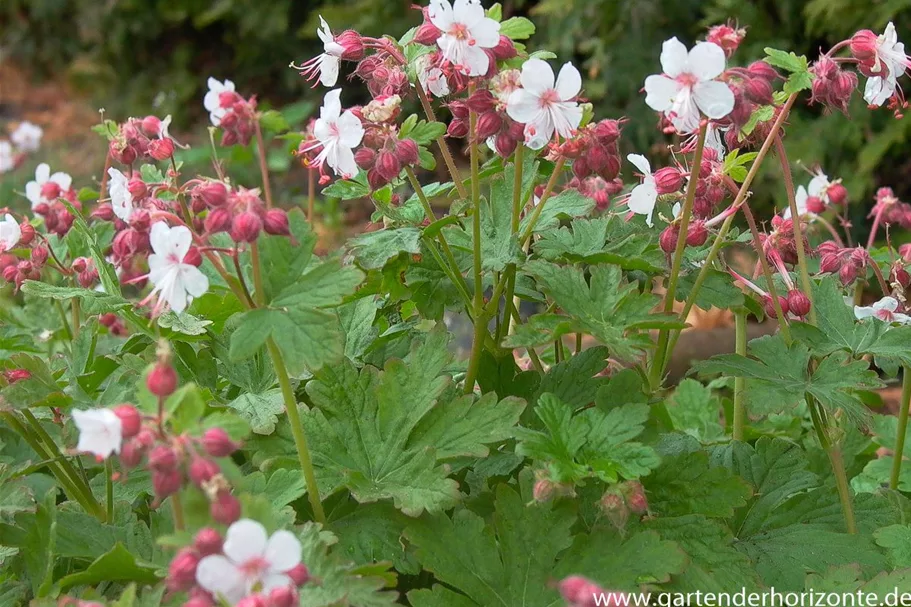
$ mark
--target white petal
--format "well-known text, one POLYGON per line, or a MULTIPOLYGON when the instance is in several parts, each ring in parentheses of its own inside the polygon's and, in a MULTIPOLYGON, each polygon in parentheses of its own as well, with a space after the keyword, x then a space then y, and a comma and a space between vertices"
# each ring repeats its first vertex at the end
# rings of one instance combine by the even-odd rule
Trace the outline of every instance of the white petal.
POLYGON ((810 195, 817 196, 821 196, 829 186, 829 181, 827 176, 823 173, 817 173, 811 180, 808 185, 807 189, 810 195))
POLYGON ((451 4, 446 0, 431 0, 429 7, 428 14, 431 23, 439 29, 444 32, 448 31, 451 27, 454 21, 453 8, 451 4))
POLYGON ((872 307, 864 306, 854 306, 854 310, 855 318, 859 320, 872 317, 874 316, 876 311, 872 307))
POLYGON ((50 166, 46 163, 40 163, 36 168, 35 174, 37 183, 41 186, 48 181, 50 174, 50 166))
POLYGON ((270 572, 263 577, 261 581, 263 594, 269 594, 273 589, 294 585, 290 577, 284 574, 278 573, 272 573, 270 572))
POLYGON ((169 240, 169 252, 175 256, 178 261, 182 262, 190 248, 193 239, 191 231, 185 226, 176 226, 170 229, 169 240))
POLYGON ((646 78, 644 86, 646 93, 645 103, 654 110, 660 112, 667 111, 672 105, 674 99, 681 87, 680 83, 663 75, 651 75, 646 78))
POLYGON ((72 178, 69 174, 62 172, 57 172, 50 176, 49 181, 56 183, 60 186, 61 190, 65 191, 69 190, 72 183, 72 178))
POLYGON ((673 78, 683 73, 688 71, 688 55, 686 46, 675 37, 663 42, 660 58, 661 65, 664 73, 673 78))
POLYGON ((21 238, 21 227, 12 215, 6 214, 4 219, 0 224, 0 251, 10 250, 16 246, 21 238))
POLYGON ((527 124, 535 121, 542 112, 540 102, 540 98, 527 90, 523 89, 517 89, 510 94, 507 103, 507 114, 514 120, 520 123, 527 124))
POLYGON ((911 316, 904 314, 898 313, 893 314, 893 318, 892 322, 896 322, 903 325, 907 325, 911 324, 911 316))
POLYGON ((555 130, 559 136, 566 138, 570 138, 581 123, 583 112, 582 108, 575 102, 563 102, 551 105, 549 112, 555 130))
POLYGON ((223 552, 234 564, 240 565, 252 558, 259 558, 264 555, 267 544, 267 535, 264 526, 258 522, 250 519, 240 519, 229 527, 225 537, 223 552))
MULTIPOLYGON (((499 35, 500 24, 492 19, 485 17, 475 24, 470 26, 470 34, 475 40, 476 45, 482 48, 494 48, 499 44, 500 34, 499 35)), ((483 15, 483 9, 481 11, 483 15)))
POLYGON ((650 164, 646 157, 642 155, 636 154, 629 154, 627 157, 628 161, 632 163, 642 174, 647 176, 651 174, 650 164))
POLYGON ((238 568, 222 555, 209 555, 199 561, 196 572, 196 580, 200 587, 216 596, 222 595, 232 605, 241 600, 246 593, 245 582, 242 572, 238 568))
POLYGON ((358 167, 355 161, 353 151, 349 148, 341 146, 337 149, 332 163, 330 164, 338 175, 346 179, 354 177, 358 172, 358 167))
POLYGON ((574 98, 581 92, 582 82, 581 75, 578 69, 568 61, 562 67, 557 78, 555 87, 560 96, 563 101, 568 101, 574 98))
POLYGON ((877 311, 885 310, 888 311, 893 312, 898 309, 899 302, 895 298, 887 296, 883 298, 877 302, 873 304, 873 309, 877 311))
POLYGON ((336 84, 338 77, 340 65, 340 60, 338 57, 328 54, 321 55, 319 71, 320 73, 320 82, 323 86, 330 87, 334 86, 336 84))
POLYGON ((467 46, 463 49, 461 63, 467 67, 469 76, 483 76, 489 71, 491 59, 483 49, 479 45, 467 46))
POLYGON ((703 113, 710 118, 715 119, 719 119, 728 115, 733 109, 735 100, 732 92, 726 83, 718 81, 704 81, 696 84, 693 90, 695 103, 703 113))
POLYGON ((454 0, 453 7, 453 18, 456 23, 463 24, 470 27, 478 23, 485 18, 484 9, 477 0, 454 0))
POLYGON ((868 104, 879 107, 889 99, 895 93, 895 86, 886 78, 875 76, 868 79, 865 86, 864 99, 868 104))
POLYGON ((317 29, 317 34, 320 40, 325 44, 333 41, 333 36, 329 27, 327 23, 323 17, 320 15, 318 16, 320 25, 317 29))
POLYGON ((164 221, 159 221, 152 225, 150 233, 150 245, 155 253, 163 257, 167 254, 169 240, 170 230, 169 226, 164 221))
POLYGON ((266 560, 270 565, 270 569, 275 572, 285 572, 297 566, 301 561, 302 546, 298 539, 290 532, 285 530, 279 530, 269 538, 264 555, 266 560))
POLYGON ((335 120, 341 115, 341 105, 340 101, 341 89, 334 89, 325 95, 320 115, 323 120, 335 120))
POLYGON ((549 90, 554 88, 555 84, 555 78, 553 70, 549 64, 541 59, 531 58, 523 64, 520 80, 523 87, 531 93, 539 97, 549 90))
POLYGON ((43 202, 40 192, 41 186, 35 181, 31 181, 26 184, 25 195, 30 202, 33 211, 37 205, 43 202))
POLYGON ((349 148, 353 148, 361 144, 365 131, 360 119, 354 113, 349 110, 340 116, 336 124, 339 135, 338 140, 341 145, 349 148))
POLYGON ((691 73, 701 80, 710 80, 717 77, 724 71, 726 59, 723 49, 715 43, 707 42, 698 42, 690 52, 688 57, 689 71, 691 73))
POLYGON ((633 188, 628 201, 628 208, 632 212, 646 216, 646 222, 649 227, 653 226, 652 217, 657 198, 657 190, 653 182, 647 182, 633 188))
POLYGON ((204 274, 195 266, 188 264, 181 264, 180 267, 182 284, 186 291, 194 297, 200 297, 205 294, 209 287, 209 278, 204 274))
POLYGON ((118 416, 110 409, 96 409, 87 411, 77 410, 72 411, 73 421, 80 433, 77 450, 83 452, 91 453, 100 457, 105 458, 115 452, 119 452, 122 441, 122 423, 118 416))
POLYGON ((525 144, 528 148, 536 151, 545 147, 552 137, 553 131, 552 125, 548 131, 547 125, 549 124, 546 120, 527 124, 524 131, 525 139, 525 144))

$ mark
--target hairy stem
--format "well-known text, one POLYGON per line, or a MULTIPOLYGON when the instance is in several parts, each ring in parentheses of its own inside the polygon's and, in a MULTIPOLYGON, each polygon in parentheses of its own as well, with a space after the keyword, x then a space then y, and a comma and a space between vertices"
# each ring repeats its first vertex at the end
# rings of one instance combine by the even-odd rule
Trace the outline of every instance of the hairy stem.
MULTIPOLYGON (((745 403, 745 378, 741 376, 735 377, 734 389, 732 435, 734 440, 739 441, 744 441, 744 428, 746 416, 745 403)), ((747 350, 747 334, 746 330, 747 320, 747 312, 742 309, 738 309, 735 313, 735 353, 742 356, 746 356, 747 350)))
POLYGON ((106 515, 108 521, 113 521, 114 515, 113 477, 113 464, 111 458, 108 458, 105 462, 106 499, 106 515))
POLYGON ((272 195, 267 162, 265 145, 259 120, 255 120, 255 132, 257 143, 259 166, 263 187, 263 191, 267 208, 273 208, 272 195))
POLYGON ((564 167, 565 162, 565 158, 561 157, 556 162, 552 173, 539 202, 530 217, 528 226, 520 238, 520 243, 522 246, 531 241, 535 226, 540 217, 545 205, 551 196, 564 167))
POLYGON ((857 531, 853 504, 853 500, 846 473, 841 447, 837 445, 832 445, 827 451, 833 471, 835 475, 836 484, 842 508, 847 533, 856 535, 857 531))
MULTIPOLYGON (((460 173, 455 163, 444 137, 440 136, 436 141, 459 195, 463 199, 468 199, 468 193, 465 189, 460 173)), ((421 104, 426 116, 429 121, 435 122, 436 118, 432 106, 428 97, 422 86, 419 85, 415 87, 421 104)))
MULTIPOLYGON (((466 394, 473 392, 475 380, 477 375, 484 343, 484 337, 487 330, 487 322, 484 313, 481 241, 479 152, 477 143, 473 141, 470 146, 472 217, 473 272, 474 282, 474 300, 473 304, 474 314, 474 327, 472 347, 465 382, 464 390, 466 394)), ((471 137, 476 133, 477 114, 472 111, 469 116, 471 137)))
POLYGON ((796 202, 794 183, 785 147, 781 139, 781 134, 776 132, 775 139, 776 152, 780 160, 786 188, 793 227, 802 287, 811 304, 809 315, 810 324, 816 325, 816 310, 813 304, 813 291, 807 263, 804 245, 805 239, 796 202))
POLYGON ((893 452, 893 464, 890 479, 890 489, 894 490, 898 490, 900 478, 906 434, 908 425, 909 409, 911 406, 911 368, 906 364, 903 368, 903 384, 898 421, 898 425, 896 443, 893 452))

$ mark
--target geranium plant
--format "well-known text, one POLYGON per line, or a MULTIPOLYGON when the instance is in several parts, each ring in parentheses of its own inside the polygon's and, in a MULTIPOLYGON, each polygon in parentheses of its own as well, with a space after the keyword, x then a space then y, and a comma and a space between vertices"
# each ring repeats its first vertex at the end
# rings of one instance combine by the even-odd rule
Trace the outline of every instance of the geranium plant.
MULTIPOLYGON (((911 208, 886 187, 877 193, 867 246, 854 245, 845 229, 849 191, 821 170, 795 180, 784 142, 794 104, 809 103, 844 112, 853 94, 900 117, 905 105, 900 83, 910 63, 891 23, 882 34, 863 30, 812 60, 773 48, 745 66, 736 53, 746 31, 719 25, 689 46, 674 37, 655 50, 655 71, 641 91, 670 145, 670 154, 620 154, 624 118, 593 116, 579 68, 524 45, 535 25, 474 0, 431 0, 421 25, 398 38, 372 38, 319 21, 324 52, 297 67, 323 93, 320 111, 303 133, 291 133, 280 111, 263 111, 242 84, 209 77, 203 106, 210 116, 211 175, 189 174, 165 116, 106 121, 96 128, 109 147, 97 191, 44 164, 0 218, 0 266, 11 300, 2 311, 0 405, 0 604, 210 607, 620 605, 640 591, 669 604, 688 592, 862 591, 878 596, 911 585, 911 530, 906 526, 911 469, 903 464, 911 392, 908 245, 894 247, 891 230, 911 227, 911 208), (315 254, 313 189, 304 213, 271 188, 267 148, 278 139, 294 141, 301 169, 326 198, 371 200, 377 225, 324 258, 315 254), (735 322, 729 353, 698 363, 675 385, 667 369, 696 307, 728 310, 735 322), (779 165, 779 214, 756 219, 750 207, 751 187, 762 166, 779 165), (228 146, 255 146, 260 182, 235 182, 218 156, 228 146), (872 413, 875 390, 905 369, 898 416, 872 413), (342 77, 364 86, 371 101, 356 107, 337 84, 342 77), (466 357, 460 357, 450 325, 471 325, 466 357), (769 319, 770 333, 748 342, 748 318, 769 319), (750 250, 755 261, 736 263, 725 251, 750 250)), ((0 171, 12 171, 38 149, 41 130, 28 124, 0 145, 0 171)))

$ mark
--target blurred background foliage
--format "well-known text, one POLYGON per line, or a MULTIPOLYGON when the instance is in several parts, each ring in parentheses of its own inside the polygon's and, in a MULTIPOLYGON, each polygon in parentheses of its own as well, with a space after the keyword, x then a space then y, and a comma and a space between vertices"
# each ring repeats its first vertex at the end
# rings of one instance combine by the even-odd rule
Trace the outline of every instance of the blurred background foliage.
MULTIPOLYGON (((305 60, 321 50, 314 31, 319 13, 338 31, 347 26, 368 35, 401 34, 422 20, 410 0, 99 0, 0 0, 0 42, 6 55, 35 78, 63 78, 118 120, 128 115, 173 113, 184 125, 204 120, 201 101, 207 76, 233 79, 244 94, 256 93, 263 101, 278 107, 303 100, 318 101, 321 91, 310 91, 288 62, 305 60)), ((623 136, 627 151, 647 151, 655 158, 667 153, 653 113, 645 106, 641 89, 644 77, 659 70, 660 43, 674 34, 689 44, 704 35, 706 26, 730 20, 748 29, 748 37, 731 62, 743 65, 763 57, 766 46, 792 50, 812 58, 860 28, 880 29, 892 19, 902 39, 911 39, 911 0, 503 0, 504 16, 527 15, 539 26, 530 48, 546 48, 581 66, 587 74, 585 94, 596 104, 597 116, 630 118, 623 136)), ((907 200, 911 197, 911 119, 896 120, 888 110, 865 111, 863 99, 856 94, 849 119, 841 115, 826 115, 817 107, 801 107, 793 116, 786 140, 792 160, 813 167, 820 164, 831 177, 842 177, 851 194, 857 235, 863 235, 862 219, 877 186, 890 185, 907 200)), ((782 207, 783 190, 772 162, 757 188, 760 204, 782 207)), ((365 93, 351 91, 350 101, 365 93)))

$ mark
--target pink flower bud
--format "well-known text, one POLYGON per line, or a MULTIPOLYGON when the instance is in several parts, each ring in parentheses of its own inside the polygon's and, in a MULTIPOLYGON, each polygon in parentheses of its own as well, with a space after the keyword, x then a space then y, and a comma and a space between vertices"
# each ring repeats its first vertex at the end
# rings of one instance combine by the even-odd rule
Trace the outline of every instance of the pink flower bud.
POLYGON ((696 220, 688 226, 686 242, 687 246, 696 247, 704 245, 707 240, 708 232, 703 221, 696 220))
POLYGON ((819 214, 825 211, 825 203, 820 197, 816 196, 809 196, 806 201, 806 207, 808 212, 816 214, 819 214))
POLYGON ((603 592, 600 586, 589 580, 581 576, 570 576, 559 582, 559 590, 563 599, 573 607, 587 607, 592 604, 595 596, 599 595, 603 592))
POLYGON ((476 125, 476 129, 475 136, 478 141, 484 141, 499 132, 503 124, 503 120, 498 113, 491 111, 479 115, 476 125))
POLYGON ((135 177, 127 183, 127 188, 134 200, 143 200, 148 194, 148 187, 143 180, 135 177))
POLYGON ((416 165, 419 161, 419 149, 416 143, 411 139, 403 139, 398 142, 395 152, 397 158, 401 164, 407 166, 416 165))
POLYGON ((149 137, 156 137, 160 134, 161 123, 160 119, 155 116, 149 115, 142 119, 141 124, 141 130, 149 137))
POLYGON ((592 173, 590 165, 585 157, 581 157, 573 160, 572 169, 573 173, 577 178, 582 179, 589 177, 592 173))
POLYGON ((706 38, 707 42, 714 43, 721 47, 727 57, 730 57, 740 45, 746 34, 745 29, 736 29, 727 24, 714 26, 710 28, 706 38))
POLYGON ((775 68, 766 62, 761 60, 751 63, 747 68, 747 70, 751 76, 771 81, 775 80, 779 75, 775 68))
POLYGON ((32 263, 36 266, 42 266, 47 260, 49 256, 49 251, 47 247, 43 245, 35 247, 31 250, 30 259, 32 263))
POLYGON ((683 184, 684 178, 682 171, 676 167, 663 167, 654 173, 655 184, 659 194, 671 194, 679 191, 683 184))
POLYGON ((416 30, 413 41, 424 46, 431 46, 435 45, 437 40, 441 37, 442 33, 438 28, 428 21, 426 21, 416 30))
POLYGON ((789 291, 787 299, 789 311, 794 315, 801 318, 805 316, 809 313, 811 307, 811 303, 808 297, 801 291, 797 289, 793 289, 789 291))
POLYGON ((621 123, 617 120, 605 119, 597 123, 594 128, 594 134, 599 139, 599 143, 606 145, 616 142, 620 138, 621 132, 621 123))
POLYGON ((836 205, 843 205, 847 203, 848 193, 844 185, 840 183, 836 183, 829 186, 827 190, 827 194, 830 201, 831 202, 836 205))
POLYGON ((450 123, 447 129, 447 136, 453 138, 461 139, 467 137, 470 127, 466 119, 455 118, 450 123))
POLYGON ((361 147, 355 152, 354 157, 356 163, 358 167, 364 170, 369 170, 375 165, 377 153, 374 149, 366 147, 361 147))
POLYGON ((4 268, 2 272, 2 276, 5 281, 11 283, 15 282, 18 273, 18 269, 16 265, 11 265, 4 268))
POLYGON ((501 132, 496 137, 494 142, 496 151, 501 157, 506 158, 510 157, 515 151, 518 145, 519 140, 515 138, 508 132, 501 132))
POLYGON ((648 503, 644 488, 640 482, 636 481, 630 481, 624 484, 624 489, 626 493, 626 497, 627 505, 632 513, 639 515, 646 514, 648 510, 648 503))
POLYGON ((820 273, 830 273, 838 271, 841 265, 837 255, 822 255, 820 259, 820 273))
MULTIPOLYGON (((767 295, 763 297, 762 305, 766 316, 773 319, 777 318, 777 312, 770 296, 767 295)), ((780 296, 778 298, 780 307, 781 307, 783 314, 787 315, 789 308, 788 300, 780 296)))
POLYGON ((224 232, 228 231, 231 227, 233 220, 231 212, 227 208, 221 207, 210 209, 206 217, 204 223, 205 231, 210 234, 224 232))
POLYGON ((219 207, 224 206, 228 198, 228 191, 226 187, 222 182, 216 181, 208 181, 192 189, 192 195, 200 199, 209 207, 219 207))
POLYGON ((207 596, 194 596, 184 603, 183 603, 182 607, 216 607, 212 599, 207 596))
POLYGON ((193 549, 185 548, 179 551, 169 565, 168 574, 166 584, 169 590, 173 592, 178 592, 187 590, 196 583, 196 571, 199 561, 199 556, 193 549))
POLYGON ((129 225, 139 232, 146 232, 149 230, 151 223, 151 216, 148 210, 140 208, 133 211, 130 217, 129 225))
POLYGON ((290 235, 290 230, 288 217, 285 211, 281 209, 269 209, 264 213, 263 227, 267 234, 274 235, 286 236, 290 235))
POLYGON ((839 278, 843 285, 847 286, 853 283, 856 279, 858 275, 858 271, 855 265, 851 264, 844 264, 839 271, 839 278))
POLYGON ((123 443, 119 457, 121 465, 126 469, 130 469, 136 467, 140 463, 145 452, 145 449, 136 441, 129 440, 123 443))
POLYGON ((629 510, 622 496, 612 491, 609 491, 604 494, 599 502, 600 509, 614 526, 620 530, 624 529, 629 517, 629 510))
POLYGON ((220 467, 213 461, 209 459, 201 457, 194 457, 189 468, 189 476, 192 482, 199 487, 202 487, 204 483, 208 482, 215 476, 221 472, 220 467))
POLYGON ((158 470, 152 470, 152 478, 153 490, 156 497, 161 500, 178 492, 183 484, 183 479, 180 472, 176 467, 166 471, 158 470))
POLYGON ((151 139, 148 146, 148 153, 154 160, 162 161, 171 157, 174 151, 174 142, 169 138, 162 139, 151 139))
POLYGON ((173 449, 165 445, 157 445, 150 451, 148 461, 150 469, 163 471, 175 469, 178 463, 177 455, 173 449))
POLYGON ((232 441, 226 432, 221 428, 216 427, 208 429, 203 435, 202 440, 203 449, 212 457, 225 457, 230 455, 238 449, 238 445, 232 441))
POLYGON ((383 178, 375 168, 371 169, 367 172, 367 178, 368 184, 372 190, 377 190, 385 186, 389 182, 383 178))
POLYGON ((673 253, 676 249, 679 233, 679 227, 675 225, 671 225, 664 229, 659 237, 659 244, 661 249, 667 254, 673 253))
POLYGON ((285 572, 295 585, 302 586, 308 583, 311 578, 309 571, 306 565, 301 563, 291 569, 285 572))
POLYGON ((202 264, 202 255, 198 247, 191 246, 186 253, 182 262, 186 264, 192 265, 198 267, 202 264))
POLYGON ((478 114, 482 114, 493 111, 496 105, 496 101, 490 91, 485 89, 477 91, 466 100, 466 104, 469 110, 478 114))
POLYGON ((850 50, 855 59, 861 62, 866 62, 874 60, 877 54, 877 34, 870 30, 865 29, 857 32, 852 36, 850 43, 850 50))
POLYGON ((52 201, 58 198, 61 194, 61 189, 60 185, 52 181, 47 181, 40 187, 40 194, 45 200, 52 201))
POLYGON ((270 607, 265 598, 260 595, 248 595, 240 600, 234 607, 270 607))
POLYGON ((198 531, 194 539, 194 547, 201 556, 207 556, 213 554, 219 554, 222 550, 223 540, 218 531, 210 527, 206 527, 198 531))
POLYGON ((88 265, 88 261, 85 257, 80 257, 75 259, 72 263, 71 268, 74 272, 80 273, 85 271, 88 265))
POLYGON ((535 482, 533 489, 533 499, 537 502, 541 503, 548 502, 553 497, 555 490, 555 484, 548 479, 540 479, 535 482))
POLYGON ((133 405, 127 404, 123 404, 113 408, 113 411, 121 421, 122 429, 122 436, 127 439, 136 436, 140 431, 142 423, 142 418, 138 410, 133 405))
POLYGON ((294 607, 299 605, 299 599, 297 591, 294 587, 286 586, 273 589, 269 595, 269 607, 294 607))
POLYGON ((146 382, 147 387, 152 394, 162 398, 168 397, 176 390, 178 379, 176 372, 172 366, 167 362, 159 361, 148 375, 146 382))
POLYGON ((230 234, 232 239, 236 242, 255 242, 259 236, 263 228, 263 221, 257 214, 251 211, 243 211, 233 218, 230 234))
POLYGON ((503 61, 511 59, 517 56, 517 50, 512 40, 505 35, 501 35, 497 45, 490 50, 497 61, 503 61))
POLYGON ((401 170, 401 163, 396 157, 394 153, 384 150, 378 153, 375 169, 380 177, 387 183, 395 179, 399 174, 401 170))
POLYGON ((756 103, 763 104, 771 104, 773 101, 773 90, 771 82, 764 78, 752 78, 747 81, 744 88, 744 92, 748 99, 756 103))
POLYGON ((111 221, 115 216, 113 212, 113 209, 110 203, 101 204, 93 210, 90 216, 99 219, 103 221, 111 221))
POLYGON ((3 375, 9 384, 13 384, 19 381, 27 380, 31 378, 31 374, 28 370, 24 369, 11 369, 3 372, 3 375))
POLYGON ((905 268, 897 262, 892 268, 890 274, 890 283, 898 283, 903 289, 907 289, 911 283, 911 276, 905 268))
POLYGON ((335 38, 335 42, 341 46, 343 50, 341 58, 348 61, 359 61, 364 57, 365 51, 365 45, 360 34, 352 30, 345 30, 335 38))
MULTIPOLYGON (((241 504, 228 490, 223 490, 218 492, 215 498, 210 505, 210 514, 215 521, 225 525, 229 525, 235 522, 240 518, 241 512, 241 504)), ((286 572, 289 576, 291 572, 286 572)))

